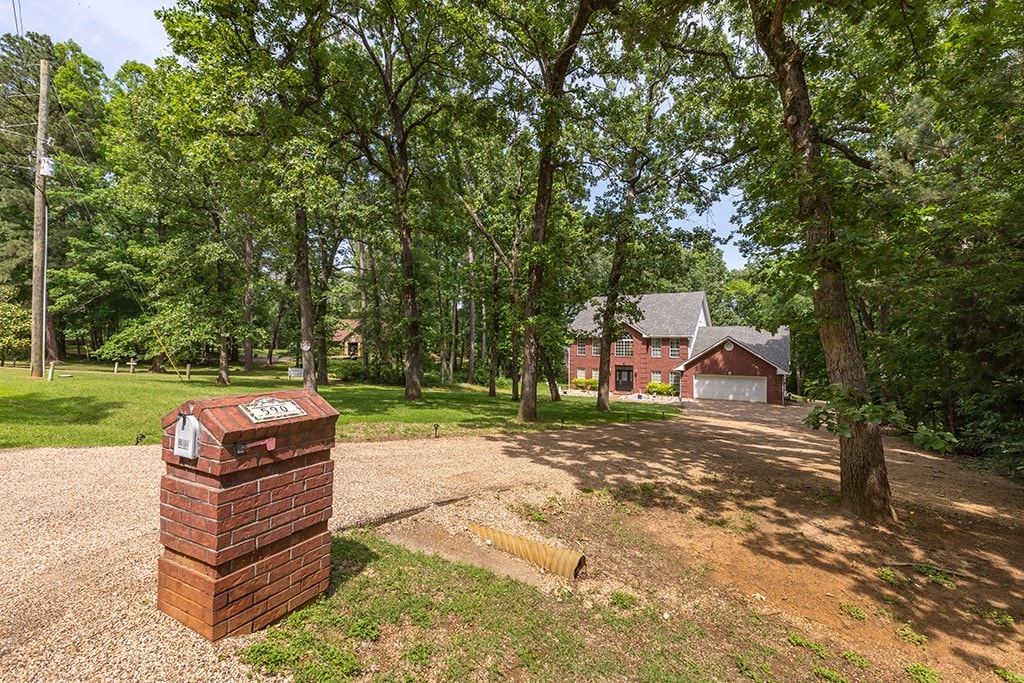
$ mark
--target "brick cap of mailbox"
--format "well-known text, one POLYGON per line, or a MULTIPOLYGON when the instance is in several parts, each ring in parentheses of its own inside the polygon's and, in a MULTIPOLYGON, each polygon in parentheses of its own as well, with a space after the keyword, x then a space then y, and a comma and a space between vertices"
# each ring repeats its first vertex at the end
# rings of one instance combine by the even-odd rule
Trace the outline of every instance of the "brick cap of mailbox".
POLYGON ((338 413, 314 391, 298 390, 188 401, 163 418, 163 456, 168 471, 161 481, 161 543, 166 547, 159 563, 158 608, 211 640, 257 630, 310 601, 328 587, 330 568, 330 535, 327 529, 333 493, 333 463, 330 456, 338 413), (172 441, 180 412, 194 415, 201 425, 199 458, 191 459, 175 455, 172 441))

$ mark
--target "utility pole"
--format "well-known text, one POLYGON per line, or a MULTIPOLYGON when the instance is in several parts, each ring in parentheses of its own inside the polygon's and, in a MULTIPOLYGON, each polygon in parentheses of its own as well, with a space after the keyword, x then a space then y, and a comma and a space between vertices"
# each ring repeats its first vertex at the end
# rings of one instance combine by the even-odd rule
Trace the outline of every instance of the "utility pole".
POLYGON ((48 138, 49 61, 44 59, 40 61, 40 83, 35 158, 34 185, 35 189, 34 202, 32 293, 32 320, 30 358, 30 377, 42 378, 45 364, 44 349, 46 329, 46 303, 45 280, 46 237, 46 211, 45 192, 46 176, 43 172, 43 165, 47 162, 45 146, 48 138))

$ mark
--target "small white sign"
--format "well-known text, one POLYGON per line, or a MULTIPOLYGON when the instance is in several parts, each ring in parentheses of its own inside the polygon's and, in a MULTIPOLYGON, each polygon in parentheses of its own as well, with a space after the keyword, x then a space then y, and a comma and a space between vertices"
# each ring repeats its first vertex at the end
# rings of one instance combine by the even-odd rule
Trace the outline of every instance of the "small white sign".
POLYGON ((306 416, 307 414, 299 405, 292 400, 273 397, 263 397, 255 400, 251 403, 246 405, 240 405, 239 407, 253 423, 261 423, 290 418, 306 416))
POLYGON ((308 340, 304 340, 300 342, 300 347, 302 351, 309 351, 311 348, 311 344, 308 340))

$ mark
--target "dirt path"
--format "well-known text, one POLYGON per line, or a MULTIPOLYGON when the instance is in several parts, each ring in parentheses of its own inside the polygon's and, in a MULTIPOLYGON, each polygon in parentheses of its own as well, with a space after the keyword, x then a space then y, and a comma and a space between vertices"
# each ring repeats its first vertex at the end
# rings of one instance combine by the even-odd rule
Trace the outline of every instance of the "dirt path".
MULTIPOLYGON (((913 599, 893 608, 930 638, 927 657, 966 680, 990 680, 993 666, 1024 671, 1020 630, 1005 631, 970 610, 1002 610, 1020 621, 1024 616, 1024 543, 1021 486, 891 442, 889 448, 890 475, 904 527, 878 531, 849 520, 836 510, 837 469, 833 440, 798 425, 804 409, 730 404, 689 404, 684 418, 668 422, 506 436, 342 444, 336 449, 334 529, 361 524, 447 501, 462 501, 426 512, 449 536, 409 531, 418 521, 389 525, 384 531, 425 548, 447 545, 455 553, 462 544, 453 540, 467 520, 509 523, 513 532, 539 533, 509 511, 520 501, 541 501, 581 489, 623 488, 656 481, 662 494, 640 498, 658 544, 709 566, 716 579, 739 594, 761 594, 772 608, 829 633, 889 643, 893 626, 875 619, 863 624, 841 616, 840 601, 886 604, 875 571, 881 564, 927 561, 965 575, 956 591, 927 583, 908 567, 898 569, 904 580, 921 584, 913 599)), ((213 646, 155 609, 159 477, 163 469, 157 447, 2 450, 0 458, 0 681, 124 680, 157 681, 250 681, 249 673, 229 656, 248 639, 234 637, 213 646)), ((884 645, 897 653, 914 646, 884 645)))

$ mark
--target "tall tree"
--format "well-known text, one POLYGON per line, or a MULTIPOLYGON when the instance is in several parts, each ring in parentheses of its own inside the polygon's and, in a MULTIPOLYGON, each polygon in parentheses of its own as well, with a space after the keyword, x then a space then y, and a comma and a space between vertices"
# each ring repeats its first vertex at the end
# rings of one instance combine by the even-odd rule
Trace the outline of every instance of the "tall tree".
MULTIPOLYGON (((814 280, 813 301, 830 381, 862 403, 871 400, 866 371, 850 307, 843 265, 836 247, 837 238, 827 166, 822 157, 822 136, 815 118, 804 63, 805 53, 787 30, 787 12, 791 6, 789 0, 750 0, 749 4, 755 36, 771 68, 781 104, 784 126, 792 157, 792 186, 798 201, 797 217, 803 227, 804 252, 814 280)), ((853 421, 849 436, 840 436, 840 503, 856 515, 873 522, 895 520, 879 425, 865 421, 853 421)))
POLYGON ((538 154, 536 187, 530 223, 530 262, 526 273, 527 287, 523 304, 523 381, 517 419, 522 422, 535 422, 537 418, 537 382, 539 366, 538 318, 542 313, 541 300, 545 290, 545 247, 548 243, 548 222, 552 204, 555 176, 559 166, 558 150, 567 113, 566 85, 583 60, 579 52, 580 45, 602 12, 610 12, 617 7, 617 0, 580 0, 571 6, 572 15, 553 10, 549 5, 524 6, 495 2, 485 4, 496 24, 500 57, 506 76, 522 80, 521 88, 537 99, 533 125, 538 154))

